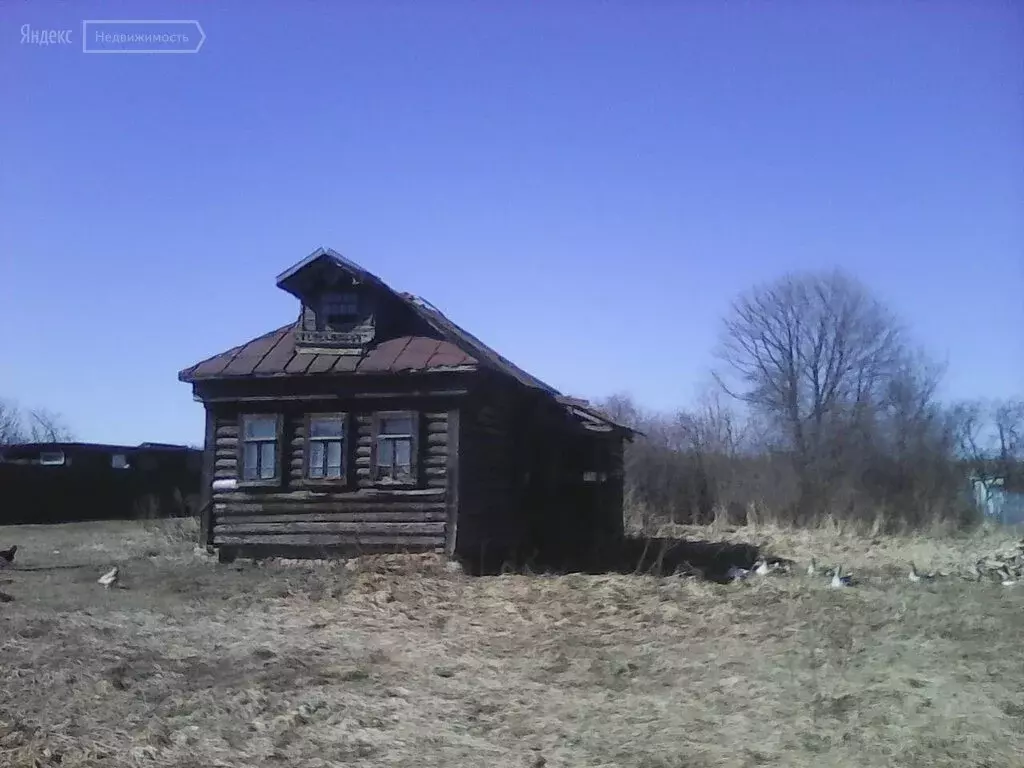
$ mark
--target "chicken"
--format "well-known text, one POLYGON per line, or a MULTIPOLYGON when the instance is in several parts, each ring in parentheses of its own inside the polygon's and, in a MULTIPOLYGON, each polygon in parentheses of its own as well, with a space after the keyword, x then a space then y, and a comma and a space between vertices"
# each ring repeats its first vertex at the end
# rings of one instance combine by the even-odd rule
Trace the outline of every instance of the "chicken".
POLYGON ((118 567, 114 567, 109 571, 101 576, 98 580, 98 583, 102 584, 106 589, 117 583, 119 570, 118 567))

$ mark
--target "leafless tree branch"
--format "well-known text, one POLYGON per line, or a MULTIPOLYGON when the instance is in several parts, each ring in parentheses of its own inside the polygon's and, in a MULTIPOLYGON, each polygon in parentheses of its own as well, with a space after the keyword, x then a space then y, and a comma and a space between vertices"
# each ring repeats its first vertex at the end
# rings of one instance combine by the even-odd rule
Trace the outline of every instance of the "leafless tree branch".
POLYGON ((27 442, 65 442, 73 439, 73 434, 61 416, 45 409, 35 409, 25 412, 13 402, 0 400, 0 445, 27 442))

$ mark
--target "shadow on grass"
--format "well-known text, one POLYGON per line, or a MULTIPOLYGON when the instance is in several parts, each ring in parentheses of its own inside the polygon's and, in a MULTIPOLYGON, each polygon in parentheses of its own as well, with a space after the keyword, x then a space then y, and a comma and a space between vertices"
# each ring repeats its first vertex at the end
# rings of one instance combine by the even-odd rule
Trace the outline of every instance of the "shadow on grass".
POLYGON ((64 564, 60 565, 40 566, 11 566, 10 571, 28 572, 47 571, 72 570, 80 570, 78 569, 93 567, 91 564, 64 564))
POLYGON ((494 551, 472 558, 460 558, 464 571, 473 575, 492 575, 505 572, 582 573, 596 574, 610 573, 665 576, 680 573, 722 583, 730 582, 729 570, 734 567, 749 569, 761 555, 758 546, 720 541, 696 540, 668 537, 626 537, 620 540, 593 547, 587 551, 545 550, 536 549, 526 557, 513 553, 494 551))
MULTIPOLYGON (((464 573, 475 576, 495 575, 503 573, 582 573, 595 574, 610 573, 659 575, 686 574, 721 583, 730 581, 729 570, 734 567, 749 569, 761 555, 758 547, 749 544, 664 537, 625 537, 618 540, 584 550, 578 546, 574 549, 561 547, 517 552, 508 549, 488 548, 474 555, 464 554, 457 557, 464 573)), ((231 563, 238 557, 259 560, 266 558, 329 559, 363 554, 411 551, 403 548, 385 547, 356 550, 349 547, 287 547, 254 546, 250 547, 217 547, 220 563, 231 563)))

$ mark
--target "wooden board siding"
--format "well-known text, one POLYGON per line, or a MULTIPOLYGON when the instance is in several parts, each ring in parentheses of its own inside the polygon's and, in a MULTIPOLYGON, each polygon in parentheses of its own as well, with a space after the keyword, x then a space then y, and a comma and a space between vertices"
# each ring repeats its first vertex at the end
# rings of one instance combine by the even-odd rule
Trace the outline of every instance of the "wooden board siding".
MULTIPOLYGON (((444 547, 449 511, 447 495, 449 410, 444 403, 363 400, 337 400, 262 404, 252 411, 283 412, 284 420, 281 448, 282 483, 274 487, 219 489, 213 491, 213 544, 224 546, 279 546, 332 547, 391 546, 411 549, 444 547), (371 448, 374 411, 412 410, 420 413, 419 482, 412 489, 389 489, 375 484, 371 475, 371 448), (348 413, 347 484, 336 486, 307 486, 304 479, 307 413, 348 413)), ((211 404, 214 413, 213 473, 216 479, 238 479, 238 413, 251 411, 244 403, 211 404)))
POLYGON ((519 464, 515 452, 515 399, 495 392, 491 397, 470 399, 460 414, 459 445, 460 449, 457 553, 468 560, 485 559, 496 550, 507 551, 515 548, 522 538, 524 521, 519 513, 519 501, 516 474, 519 464))
POLYGON ((200 521, 199 542, 200 546, 205 547, 212 545, 212 528, 213 524, 212 509, 212 483, 214 478, 215 464, 215 450, 217 421, 216 416, 211 408, 205 408, 205 420, 204 449, 201 476, 200 505, 200 521))

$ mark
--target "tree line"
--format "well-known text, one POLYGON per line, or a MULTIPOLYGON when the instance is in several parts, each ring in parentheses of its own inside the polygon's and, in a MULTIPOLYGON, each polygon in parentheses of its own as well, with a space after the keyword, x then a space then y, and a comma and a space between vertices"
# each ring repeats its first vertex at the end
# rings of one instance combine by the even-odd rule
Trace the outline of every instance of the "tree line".
POLYGON ((24 409, 12 401, 0 399, 0 445, 8 445, 22 443, 67 442, 74 439, 73 433, 62 416, 46 409, 24 409))
POLYGON ((665 522, 702 523, 724 518, 733 523, 767 520, 810 526, 829 518, 870 524, 883 529, 926 527, 938 523, 963 525, 976 521, 978 513, 970 495, 970 475, 1024 480, 1024 399, 943 403, 936 395, 946 368, 915 343, 902 321, 858 281, 840 270, 826 273, 794 273, 750 289, 735 299, 722 323, 712 374, 714 385, 696 406, 673 413, 648 412, 626 394, 611 396, 601 406, 611 416, 645 433, 626 449, 626 504, 637 525, 665 522))

